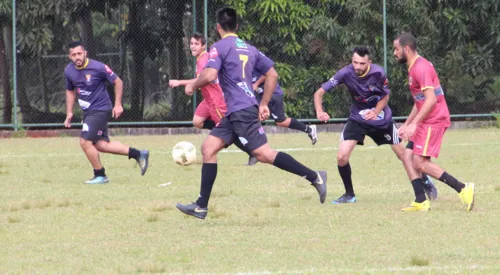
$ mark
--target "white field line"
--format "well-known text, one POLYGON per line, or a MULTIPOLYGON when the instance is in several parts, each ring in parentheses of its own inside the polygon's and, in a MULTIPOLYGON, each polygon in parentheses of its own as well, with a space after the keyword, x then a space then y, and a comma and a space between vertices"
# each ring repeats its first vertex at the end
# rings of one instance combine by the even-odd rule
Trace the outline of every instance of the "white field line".
MULTIPOLYGON (((25 158, 40 157, 47 158, 51 157, 68 156, 77 156, 82 155, 81 152, 76 153, 60 153, 38 154, 20 154, 4 155, 0 155, 0 159, 15 158, 25 158)), ((304 147, 300 148, 274 148, 275 150, 284 152, 305 151, 330 151, 337 150, 339 147, 304 147)), ((468 143, 443 144, 445 148, 449 146, 452 147, 466 146, 470 146, 491 145, 500 144, 500 141, 496 142, 468 143)), ((365 150, 382 149, 386 149, 387 146, 358 146, 355 150, 365 150)), ((240 149, 224 149, 219 153, 243 153, 240 149)), ((171 154, 171 151, 161 150, 156 150, 151 153, 158 154, 171 154)))
POLYGON ((416 272, 442 271, 445 272, 447 271, 462 272, 491 269, 490 267, 481 265, 459 266, 421 266, 399 267, 373 268, 367 268, 358 270, 352 269, 335 268, 331 269, 315 268, 302 270, 284 270, 272 272, 273 271, 251 271, 247 272, 225 273, 168 273, 171 275, 233 275, 262 275, 285 274, 309 274, 313 273, 324 274, 331 274, 346 273, 350 274, 355 273, 385 273, 416 272))

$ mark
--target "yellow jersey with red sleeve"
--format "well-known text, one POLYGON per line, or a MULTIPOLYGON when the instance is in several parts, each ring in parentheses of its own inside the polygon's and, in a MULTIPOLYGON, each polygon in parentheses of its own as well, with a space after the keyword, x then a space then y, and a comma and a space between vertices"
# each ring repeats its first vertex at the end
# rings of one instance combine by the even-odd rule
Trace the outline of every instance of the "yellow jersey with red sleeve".
POLYGON ((428 115, 419 123, 430 125, 445 127, 449 127, 451 123, 449 110, 444 96, 444 92, 440 84, 440 82, 435 69, 431 62, 418 55, 409 67, 408 74, 408 81, 410 90, 418 111, 420 111, 425 100, 425 96, 423 91, 430 88, 433 89, 436 96, 437 101, 428 115))

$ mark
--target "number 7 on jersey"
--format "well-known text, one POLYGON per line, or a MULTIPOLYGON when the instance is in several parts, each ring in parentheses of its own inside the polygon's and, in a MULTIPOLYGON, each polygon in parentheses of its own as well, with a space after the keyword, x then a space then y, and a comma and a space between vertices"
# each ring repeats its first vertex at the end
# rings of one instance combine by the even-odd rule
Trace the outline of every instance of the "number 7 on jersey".
POLYGON ((242 77, 245 78, 245 68, 248 61, 248 55, 245 55, 241 54, 240 53, 239 58, 242 62, 242 77))

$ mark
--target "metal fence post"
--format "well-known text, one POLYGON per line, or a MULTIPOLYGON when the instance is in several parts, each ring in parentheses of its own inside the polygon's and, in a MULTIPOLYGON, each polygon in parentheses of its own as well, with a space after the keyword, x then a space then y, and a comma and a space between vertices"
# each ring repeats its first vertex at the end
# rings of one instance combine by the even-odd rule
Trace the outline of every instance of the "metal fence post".
POLYGON ((14 130, 16 131, 18 130, 17 115, 18 110, 17 109, 17 65, 16 32, 16 0, 12 0, 12 68, 13 76, 12 74, 13 81, 12 85, 13 95, 13 122, 12 122, 14 130))

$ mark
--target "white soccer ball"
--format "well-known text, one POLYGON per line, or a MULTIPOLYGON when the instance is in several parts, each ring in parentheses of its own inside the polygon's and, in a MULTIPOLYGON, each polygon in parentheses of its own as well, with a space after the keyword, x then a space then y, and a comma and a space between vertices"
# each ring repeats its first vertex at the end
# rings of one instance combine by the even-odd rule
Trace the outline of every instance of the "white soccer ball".
POLYGON ((189 165, 196 161, 196 148, 192 143, 185 141, 184 141, 177 143, 174 147, 172 153, 172 157, 175 162, 180 165, 185 166, 189 165))

